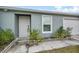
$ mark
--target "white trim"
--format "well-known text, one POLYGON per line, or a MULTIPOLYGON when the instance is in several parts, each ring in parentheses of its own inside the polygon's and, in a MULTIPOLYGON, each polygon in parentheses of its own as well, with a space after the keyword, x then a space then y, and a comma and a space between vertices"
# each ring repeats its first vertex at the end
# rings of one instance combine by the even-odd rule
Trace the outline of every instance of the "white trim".
POLYGON ((46 16, 51 16, 49 15, 42 15, 42 33, 52 33, 52 15, 51 18, 51 25, 50 23, 51 27, 51 31, 43 31, 43 17, 46 16))

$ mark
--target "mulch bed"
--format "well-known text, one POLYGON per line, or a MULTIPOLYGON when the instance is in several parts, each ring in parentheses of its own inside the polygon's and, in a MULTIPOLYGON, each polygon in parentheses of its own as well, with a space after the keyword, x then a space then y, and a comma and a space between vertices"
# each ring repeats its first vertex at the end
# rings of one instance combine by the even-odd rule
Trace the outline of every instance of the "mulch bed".
POLYGON ((0 47, 0 52, 7 46, 11 43, 7 43, 9 44, 5 44, 1 46, 0 47))
POLYGON ((0 46, 0 53, 4 48, 8 45, 2 45, 4 46, 0 46))

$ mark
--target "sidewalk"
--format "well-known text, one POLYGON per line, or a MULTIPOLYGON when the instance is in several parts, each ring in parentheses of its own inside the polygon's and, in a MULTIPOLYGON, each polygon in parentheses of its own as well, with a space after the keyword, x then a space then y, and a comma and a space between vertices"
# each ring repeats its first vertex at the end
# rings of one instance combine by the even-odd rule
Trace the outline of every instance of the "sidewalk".
MULTIPOLYGON (((40 43, 37 47, 36 45, 29 48, 29 52, 32 53, 33 52, 37 52, 45 50, 48 50, 60 48, 72 45, 79 45, 79 41, 73 40, 64 40, 62 41, 51 41, 40 43)), ((16 45, 16 46, 9 50, 8 53, 26 53, 27 49, 26 49, 25 45, 16 45)))

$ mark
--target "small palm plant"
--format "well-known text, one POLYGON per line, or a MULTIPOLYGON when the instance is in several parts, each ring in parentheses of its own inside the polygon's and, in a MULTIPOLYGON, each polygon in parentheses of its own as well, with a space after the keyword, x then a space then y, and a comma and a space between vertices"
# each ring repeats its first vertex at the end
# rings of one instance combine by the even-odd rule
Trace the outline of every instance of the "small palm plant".
POLYGON ((57 30, 53 36, 56 38, 61 39, 63 39, 67 37, 71 36, 71 31, 70 33, 71 29, 69 28, 65 29, 67 30, 63 29, 63 26, 61 27, 57 30))
POLYGON ((29 37, 30 44, 34 45, 35 44, 39 45, 38 44, 38 43, 43 41, 43 39, 41 35, 40 35, 38 30, 32 29, 34 30, 31 30, 29 37))

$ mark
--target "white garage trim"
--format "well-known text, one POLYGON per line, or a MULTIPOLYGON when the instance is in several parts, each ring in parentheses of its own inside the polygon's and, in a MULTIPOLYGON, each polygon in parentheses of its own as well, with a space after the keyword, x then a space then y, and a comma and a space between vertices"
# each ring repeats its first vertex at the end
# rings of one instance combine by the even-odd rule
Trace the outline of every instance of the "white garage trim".
POLYGON ((66 18, 70 20, 75 20, 73 19, 78 20, 79 20, 79 18, 77 17, 63 17, 63 19, 67 19, 66 18))

